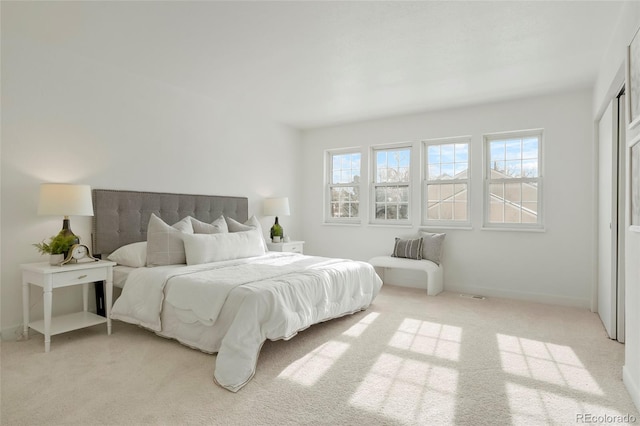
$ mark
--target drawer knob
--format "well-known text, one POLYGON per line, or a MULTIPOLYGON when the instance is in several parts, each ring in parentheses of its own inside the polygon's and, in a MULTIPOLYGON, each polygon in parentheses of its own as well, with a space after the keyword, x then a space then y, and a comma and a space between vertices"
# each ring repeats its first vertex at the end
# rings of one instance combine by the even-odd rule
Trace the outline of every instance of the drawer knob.
POLYGON ((82 279, 87 277, 87 275, 85 274, 80 276, 79 275, 78 279, 82 279))

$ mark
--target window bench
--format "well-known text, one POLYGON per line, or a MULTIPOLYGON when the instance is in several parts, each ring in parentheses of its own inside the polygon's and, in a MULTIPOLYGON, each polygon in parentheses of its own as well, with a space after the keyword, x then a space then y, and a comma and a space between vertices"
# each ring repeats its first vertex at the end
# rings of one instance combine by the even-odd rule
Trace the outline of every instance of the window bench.
MULTIPOLYGON (((424 283, 420 288, 426 288, 428 296, 434 296, 443 291, 443 267, 429 260, 418 260, 394 257, 390 256, 380 256, 369 259, 369 262, 376 270, 384 282, 384 269, 403 269, 424 271, 426 274, 426 279, 424 283), (378 268, 383 268, 382 273, 379 272, 378 268)), ((402 286, 402 283, 393 283, 402 286)))

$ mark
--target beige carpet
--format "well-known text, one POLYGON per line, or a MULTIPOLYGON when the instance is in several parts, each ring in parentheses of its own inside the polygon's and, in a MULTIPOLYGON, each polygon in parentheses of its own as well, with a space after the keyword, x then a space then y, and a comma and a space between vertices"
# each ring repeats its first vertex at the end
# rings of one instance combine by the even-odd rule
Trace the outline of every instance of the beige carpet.
POLYGON ((212 380, 216 358, 115 320, 113 334, 107 337, 104 325, 52 337, 52 352, 43 354, 42 336, 32 331, 29 341, 1 343, 1 425, 192 425, 277 424, 366 425, 387 424, 426 425, 577 424, 582 419, 619 420, 630 415, 640 424, 640 417, 621 381, 624 346, 607 338, 597 315, 584 310, 497 299, 475 300, 448 293, 429 298, 420 291, 386 286, 369 310, 312 327, 289 341, 267 342, 262 350, 254 379, 237 394, 221 389, 212 380))

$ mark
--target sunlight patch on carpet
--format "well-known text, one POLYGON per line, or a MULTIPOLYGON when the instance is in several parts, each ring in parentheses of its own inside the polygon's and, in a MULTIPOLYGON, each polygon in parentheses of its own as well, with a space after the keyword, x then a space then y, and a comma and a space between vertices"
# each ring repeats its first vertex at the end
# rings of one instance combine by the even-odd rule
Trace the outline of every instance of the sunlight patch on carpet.
POLYGON ((587 418, 623 418, 626 414, 599 404, 588 403, 583 400, 562 395, 556 392, 539 387, 534 388, 519 384, 507 382, 506 388, 513 424, 571 424, 584 423, 587 418))
POLYGON ((344 332, 343 335, 354 337, 358 337, 378 318, 380 314, 376 312, 371 312, 367 316, 344 332))
POLYGON ((424 362, 383 353, 377 360, 349 401, 351 405, 389 418, 400 422, 424 424, 430 419, 451 416, 455 411, 455 399, 458 380, 458 373, 455 369, 434 365, 424 362))
POLYGON ((498 347, 499 347, 503 371, 507 373, 526 377, 544 382, 569 388, 583 392, 599 395, 603 395, 603 391, 570 347, 556 344, 512 336, 497 334, 498 347))
POLYGON ((329 341, 291 364, 278 375, 278 378, 284 378, 305 386, 313 386, 332 366, 348 349, 350 345, 346 343, 335 341, 329 341))
POLYGON ((460 353, 462 330, 460 327, 445 325, 437 323, 406 318, 402 323, 389 342, 389 346, 399 349, 407 350, 421 354, 434 356, 453 361, 458 361, 460 353))

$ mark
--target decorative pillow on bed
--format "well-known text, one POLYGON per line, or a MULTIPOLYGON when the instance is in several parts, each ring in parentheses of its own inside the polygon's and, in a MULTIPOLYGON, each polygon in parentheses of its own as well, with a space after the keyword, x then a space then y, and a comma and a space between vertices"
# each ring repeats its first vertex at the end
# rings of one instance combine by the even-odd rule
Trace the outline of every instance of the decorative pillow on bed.
POLYGON ((251 222, 256 217, 254 215, 243 224, 230 217, 224 217, 227 224, 229 232, 239 232, 248 231, 256 228, 256 224, 251 222))
POLYGON ((224 233, 228 232, 227 222, 222 214, 218 219, 215 220, 210 224, 203 222, 195 218, 191 217, 192 226, 195 234, 207 234, 224 233))
POLYGON ((183 233, 193 234, 193 229, 190 217, 186 217, 181 220, 172 226, 170 226, 152 213, 149 221, 147 233, 147 266, 156 266, 178 264, 182 264, 186 263, 184 244, 181 237, 183 233))
POLYGON ((147 242, 143 241, 126 245, 119 248, 112 253, 106 258, 109 260, 115 262, 120 265, 132 267, 143 267, 146 265, 147 255, 147 242))
POLYGON ((423 241, 423 252, 422 257, 435 263, 439 265, 441 261, 443 244, 446 234, 442 233, 431 233, 423 231, 418 231, 418 237, 422 237, 423 241))
POLYGON ((249 231, 245 231, 229 233, 207 234, 182 234, 186 256, 187 265, 193 265, 228 260, 239 259, 264 255, 265 251, 263 247, 263 239, 258 230, 254 229, 249 231))
POLYGON ((268 248, 264 240, 264 236, 262 228, 260 223, 258 219, 253 215, 243 224, 231 218, 225 217, 229 232, 233 233, 247 231, 255 229, 259 231, 261 238, 264 250, 268 252, 268 248))
POLYGON ((391 256, 394 257, 414 259, 417 260, 421 260, 423 256, 423 238, 411 239, 403 239, 395 237, 395 243, 393 252, 391 256))

